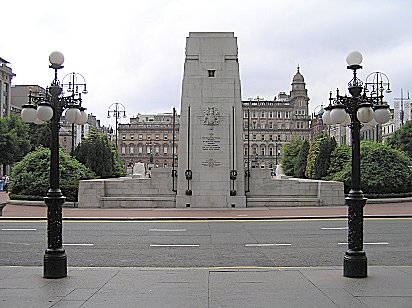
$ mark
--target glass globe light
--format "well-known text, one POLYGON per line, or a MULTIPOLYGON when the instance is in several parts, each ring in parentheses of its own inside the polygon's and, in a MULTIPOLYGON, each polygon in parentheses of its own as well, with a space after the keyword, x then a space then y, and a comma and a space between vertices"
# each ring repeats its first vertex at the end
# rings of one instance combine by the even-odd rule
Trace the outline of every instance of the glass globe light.
POLYGON ((45 103, 40 103, 37 108, 37 110, 36 114, 38 119, 45 122, 45 121, 49 121, 53 116, 53 110, 51 106, 49 104, 45 103))
POLYGON ((65 118, 68 123, 76 124, 77 118, 80 118, 81 116, 80 110, 78 108, 72 107, 70 108, 68 108, 65 113, 65 118))
POLYGON ((353 51, 349 53, 346 58, 346 63, 347 61, 348 66, 357 66, 361 64, 363 59, 363 58, 362 54, 358 51, 353 51))
POLYGON ((370 105, 366 105, 360 107, 357 112, 357 116, 358 120, 362 123, 366 123, 370 122, 373 118, 374 116, 374 112, 370 105))
POLYGON ((21 114, 22 121, 26 123, 33 123, 35 120, 37 116, 36 115, 36 108, 34 105, 28 104, 23 106, 21 114))
POLYGON ((322 116, 322 120, 325 125, 331 125, 332 123, 330 116, 331 110, 328 110, 326 108, 322 116))
POLYGON ((344 108, 345 107, 340 105, 338 106, 334 106, 330 113, 330 117, 332 124, 339 124, 343 123, 346 119, 347 118, 347 114, 344 108))
POLYGON ((64 63, 64 56, 61 52, 57 51, 53 51, 49 56, 49 61, 52 67, 53 68, 57 69, 62 68, 62 64, 64 63))
POLYGON ((349 114, 347 112, 346 117, 346 118, 344 122, 340 124, 343 126, 348 126, 351 122, 351 118, 349 114))
POLYGON ((76 119, 76 123, 74 124, 82 125, 86 124, 88 120, 88 116, 86 112, 83 110, 81 111, 80 112, 80 117, 77 117, 76 119))
POLYGON ((377 106, 375 107, 374 118, 378 124, 382 124, 386 123, 390 120, 391 116, 390 110, 389 109, 387 105, 380 105, 382 106, 377 106))

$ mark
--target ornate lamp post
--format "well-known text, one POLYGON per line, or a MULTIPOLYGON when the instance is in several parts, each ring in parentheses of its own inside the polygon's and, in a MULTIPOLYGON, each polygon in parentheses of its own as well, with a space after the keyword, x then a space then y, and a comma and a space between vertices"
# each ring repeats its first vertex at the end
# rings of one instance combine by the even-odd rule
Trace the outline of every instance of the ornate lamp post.
POLYGON ((362 68, 361 63, 363 59, 361 52, 354 51, 349 54, 346 59, 348 65, 347 68, 353 71, 353 78, 348 85, 348 89, 351 96, 340 96, 338 90, 335 99, 330 93, 330 105, 326 107, 322 118, 325 125, 338 124, 348 124, 351 130, 352 162, 351 185, 351 189, 345 200, 348 207, 348 249, 345 254, 344 259, 343 273, 345 277, 362 278, 367 276, 367 258, 363 248, 363 208, 366 204, 366 200, 361 189, 360 172, 360 129, 363 123, 368 123, 374 120, 379 124, 386 123, 390 118, 389 106, 381 100, 377 100, 366 96, 365 91, 362 95, 363 86, 363 82, 357 78, 357 70, 362 68))
MULTIPOLYGON (((364 93, 370 92, 370 100, 374 100, 375 104, 381 105, 383 104, 384 92, 391 93, 390 84, 389 79, 387 75, 381 72, 373 72, 368 75, 365 82, 364 89, 364 93)), ((379 129, 379 125, 376 121, 372 121, 372 126, 375 126, 376 134, 376 143, 381 141, 380 135, 378 129, 379 129)))
POLYGON ((82 101, 80 97, 77 98, 72 96, 64 97, 62 94, 62 88, 57 77, 57 71, 63 67, 64 57, 62 53, 55 51, 49 55, 50 66, 55 72, 55 77, 51 84, 47 89, 45 95, 33 96, 30 91, 28 104, 24 105, 21 113, 22 121, 29 123, 42 123, 51 120, 50 126, 51 130, 50 143, 51 154, 50 157, 50 187, 44 199, 48 209, 47 213, 48 227, 47 231, 48 239, 48 247, 45 252, 44 259, 44 278, 62 278, 67 276, 67 257, 62 244, 62 209, 65 199, 59 187, 59 122, 62 112, 66 109, 65 117, 68 122, 82 125, 87 122, 87 115, 84 108, 81 105, 82 101))
POLYGON ((116 149, 118 146, 118 119, 122 117, 125 118, 126 118, 126 114, 125 107, 123 104, 119 103, 114 103, 112 104, 111 104, 108 111, 108 116, 106 117, 110 118, 111 116, 115 117, 115 141, 116 149))
MULTIPOLYGON (((72 73, 67 74, 62 80, 62 84, 61 85, 63 89, 63 92, 66 88, 66 90, 69 94, 70 92, 73 99, 77 96, 81 99, 81 94, 88 94, 86 82, 84 76, 79 73, 72 72, 72 73)), ((75 143, 74 136, 74 129, 76 124, 72 123, 71 134, 71 156, 74 156, 75 143)))

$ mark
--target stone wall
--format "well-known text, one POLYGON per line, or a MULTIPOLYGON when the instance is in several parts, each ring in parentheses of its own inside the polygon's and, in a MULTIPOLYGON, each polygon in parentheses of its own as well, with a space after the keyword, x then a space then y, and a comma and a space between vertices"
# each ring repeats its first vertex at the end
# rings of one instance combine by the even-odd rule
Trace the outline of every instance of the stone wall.
POLYGON ((314 180, 305 179, 291 178, 284 176, 280 179, 271 178, 271 171, 267 169, 251 169, 251 174, 249 186, 250 190, 247 194, 247 207, 264 207, 287 206, 343 206, 345 201, 344 191, 342 182, 314 180))

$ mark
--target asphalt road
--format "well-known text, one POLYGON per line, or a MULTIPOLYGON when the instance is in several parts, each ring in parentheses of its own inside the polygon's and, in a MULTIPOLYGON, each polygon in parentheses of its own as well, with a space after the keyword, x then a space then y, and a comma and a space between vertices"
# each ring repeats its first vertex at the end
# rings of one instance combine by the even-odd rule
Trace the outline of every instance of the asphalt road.
MULTIPOLYGON (((282 266, 341 266, 344 254, 347 248, 347 221, 343 219, 321 219, 317 220, 226 221, 202 221, 170 222, 160 221, 140 222, 136 221, 78 222, 63 222, 63 240, 67 255, 69 266, 124 266, 153 267, 197 267, 282 266)), ((397 219, 365 219, 364 236, 364 245, 369 265, 412 265, 412 229, 411 218, 397 219)), ((48 224, 44 221, 1 221, 0 226, 0 266, 18 265, 23 266, 41 266, 43 262, 43 255, 47 245, 46 230, 48 224)))

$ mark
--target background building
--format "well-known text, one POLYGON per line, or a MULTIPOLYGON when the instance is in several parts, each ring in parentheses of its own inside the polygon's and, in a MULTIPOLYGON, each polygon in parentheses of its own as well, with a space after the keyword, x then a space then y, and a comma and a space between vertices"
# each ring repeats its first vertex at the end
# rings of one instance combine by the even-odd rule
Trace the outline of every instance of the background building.
POLYGON ((280 92, 279 95, 272 100, 266 100, 261 98, 251 99, 242 102, 243 106, 243 118, 244 152, 245 164, 247 167, 248 157, 248 147, 249 149, 249 162, 252 168, 267 168, 272 169, 278 164, 281 156, 281 150, 283 145, 290 142, 292 138, 298 138, 302 140, 310 140, 311 133, 310 122, 310 116, 308 109, 309 99, 305 85, 304 79, 298 67, 297 72, 293 77, 292 88, 289 95, 284 92, 280 92))
MULTIPOLYGON (((131 166, 138 162, 143 162, 146 166, 147 170, 153 167, 171 167, 173 158, 173 113, 163 113, 161 114, 140 114, 131 118, 129 124, 118 124, 118 131, 119 145, 118 152, 121 159, 125 166, 131 166)), ((175 132, 174 136, 175 148, 175 166, 177 166, 177 159, 179 136, 179 128, 180 116, 176 115, 175 120, 175 132)))
POLYGON ((10 92, 12 79, 15 75, 12 71, 12 69, 8 66, 9 62, 0 57, 0 118, 9 116, 11 111, 11 96, 10 92))

